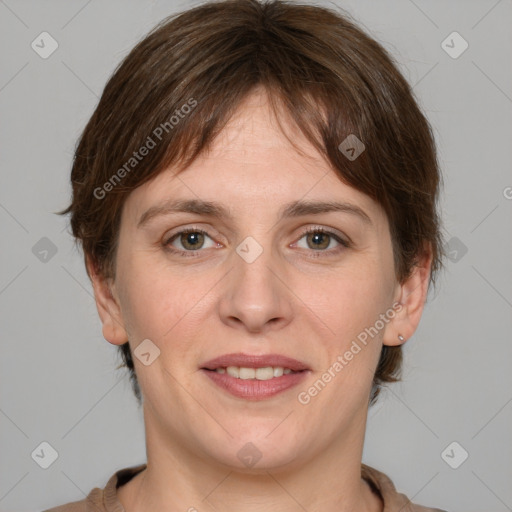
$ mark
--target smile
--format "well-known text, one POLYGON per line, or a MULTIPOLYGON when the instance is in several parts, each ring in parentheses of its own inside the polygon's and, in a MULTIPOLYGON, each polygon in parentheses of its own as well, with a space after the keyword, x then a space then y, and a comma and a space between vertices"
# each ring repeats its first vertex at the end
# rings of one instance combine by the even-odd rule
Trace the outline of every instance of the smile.
POLYGON ((228 354, 204 363, 200 370, 217 387, 234 396, 248 400, 261 400, 269 398, 288 390, 303 381, 310 372, 309 367, 304 363, 288 357, 274 354, 266 355, 228 354))
POLYGON ((242 367, 230 366, 226 368, 220 367, 215 370, 218 373, 222 374, 226 373, 232 377, 245 380, 254 379, 264 381, 294 372, 289 368, 279 367, 280 366, 272 367, 272 366, 256 368, 242 367))

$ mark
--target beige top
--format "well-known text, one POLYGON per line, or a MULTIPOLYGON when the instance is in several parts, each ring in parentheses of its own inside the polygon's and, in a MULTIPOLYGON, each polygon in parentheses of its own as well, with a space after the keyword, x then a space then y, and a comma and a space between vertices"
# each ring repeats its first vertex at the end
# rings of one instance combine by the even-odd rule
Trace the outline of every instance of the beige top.
MULTIPOLYGON (((125 512, 124 508, 118 499, 116 489, 127 482, 137 474, 146 468, 146 464, 140 465, 119 470, 109 479, 104 489, 94 488, 84 500, 72 502, 42 512, 125 512)), ((391 480, 384 474, 362 463, 362 476, 370 485, 372 489, 382 500, 384 504, 383 512, 446 512, 439 509, 429 508, 414 504, 404 495, 397 492, 391 480)))

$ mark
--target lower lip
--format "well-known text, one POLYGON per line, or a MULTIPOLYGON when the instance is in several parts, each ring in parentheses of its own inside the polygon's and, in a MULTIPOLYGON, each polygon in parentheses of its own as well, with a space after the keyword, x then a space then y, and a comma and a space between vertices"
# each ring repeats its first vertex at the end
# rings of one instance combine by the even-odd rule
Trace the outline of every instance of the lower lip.
POLYGON ((247 379, 241 379, 232 377, 225 373, 223 374, 213 371, 202 369, 201 371, 207 375, 215 384, 237 397, 250 400, 261 400, 272 397, 297 385, 304 380, 309 371, 305 370, 300 372, 287 374, 267 380, 247 379))

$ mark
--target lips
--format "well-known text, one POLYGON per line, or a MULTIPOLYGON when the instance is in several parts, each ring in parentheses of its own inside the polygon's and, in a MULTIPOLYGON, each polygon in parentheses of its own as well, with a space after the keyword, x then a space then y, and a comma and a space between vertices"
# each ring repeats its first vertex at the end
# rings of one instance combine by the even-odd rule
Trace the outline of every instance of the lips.
POLYGON ((261 355, 252 355, 240 353, 232 353, 223 355, 204 363, 201 368, 208 370, 215 370, 219 368, 236 367, 252 368, 279 367, 287 368, 295 372, 311 369, 305 363, 289 357, 277 354, 261 355))
POLYGON ((295 386, 302 382, 310 372, 310 368, 305 363, 289 357, 275 354, 263 355, 251 355, 239 353, 237 354, 227 354, 205 362, 200 369, 205 376, 219 388, 233 396, 247 400, 261 400, 270 398, 295 386))

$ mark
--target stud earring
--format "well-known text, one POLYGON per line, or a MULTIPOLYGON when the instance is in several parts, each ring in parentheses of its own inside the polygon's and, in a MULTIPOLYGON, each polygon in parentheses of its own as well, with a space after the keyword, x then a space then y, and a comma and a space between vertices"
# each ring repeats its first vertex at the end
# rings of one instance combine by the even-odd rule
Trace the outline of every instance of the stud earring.
POLYGON ((402 335, 398 335, 398 339, 402 342, 406 340, 404 338, 402 335))

